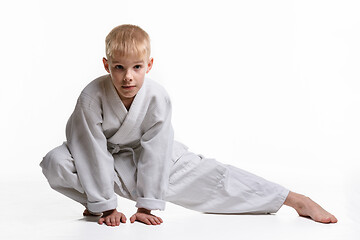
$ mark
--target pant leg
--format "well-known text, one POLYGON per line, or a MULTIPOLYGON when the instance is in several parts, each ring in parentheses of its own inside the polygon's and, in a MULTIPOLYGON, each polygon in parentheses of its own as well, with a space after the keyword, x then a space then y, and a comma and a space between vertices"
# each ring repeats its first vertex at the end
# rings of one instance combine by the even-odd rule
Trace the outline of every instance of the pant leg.
MULTIPOLYGON (((43 159, 40 165, 42 168, 43 173, 47 179, 51 187, 55 190, 76 201, 87 207, 87 197, 84 191, 80 181, 78 177, 74 160, 65 142, 63 144, 50 151, 43 159)), ((122 180, 114 170, 114 179, 114 190, 119 196, 127 198, 133 200, 130 194, 126 188, 122 180)))
POLYGON ((70 153, 65 142, 59 146, 52 150, 45 156, 40 164, 43 173, 47 179, 51 187, 55 190, 76 201, 80 203, 86 207, 87 202, 87 198, 81 185, 78 177, 73 158, 70 153))
POLYGON ((193 210, 211 213, 272 213, 277 211, 283 204, 289 192, 288 190, 281 186, 238 168, 220 163, 213 159, 208 159, 188 152, 179 159, 173 166, 170 176, 169 188, 167 194, 166 200, 193 210))

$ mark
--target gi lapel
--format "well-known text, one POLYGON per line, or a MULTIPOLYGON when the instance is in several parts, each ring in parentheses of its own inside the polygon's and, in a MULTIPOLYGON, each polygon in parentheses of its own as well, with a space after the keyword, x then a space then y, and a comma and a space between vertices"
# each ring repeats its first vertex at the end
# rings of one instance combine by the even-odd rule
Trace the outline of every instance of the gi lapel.
POLYGON ((143 118, 144 112, 143 110, 145 97, 146 79, 144 82, 142 87, 137 94, 134 99, 128 112, 117 93, 117 92, 110 79, 111 88, 109 89, 111 93, 110 92, 111 97, 112 107, 114 111, 119 118, 122 124, 117 132, 111 137, 107 140, 113 143, 126 142, 127 136, 136 128, 139 121, 143 118), (123 114, 125 110, 127 114, 123 114))
POLYGON ((109 103, 114 112, 119 119, 121 123, 123 123, 125 119, 128 112, 124 105, 123 104, 112 82, 110 75, 107 76, 109 76, 105 84, 106 94, 109 100, 109 103))

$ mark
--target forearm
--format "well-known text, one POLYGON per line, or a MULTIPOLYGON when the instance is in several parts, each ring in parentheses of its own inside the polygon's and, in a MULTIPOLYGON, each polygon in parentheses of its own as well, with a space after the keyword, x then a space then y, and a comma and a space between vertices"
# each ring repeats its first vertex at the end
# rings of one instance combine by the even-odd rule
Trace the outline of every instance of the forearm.
POLYGON ((77 172, 81 185, 87 197, 87 209, 92 212, 99 213, 109 209, 113 209, 117 207, 117 198, 114 191, 114 161, 113 156, 107 151, 107 140, 102 131, 101 125, 98 124, 102 119, 97 119, 93 112, 78 108, 73 114, 68 123, 66 135, 67 135, 67 145, 74 159, 77 172))

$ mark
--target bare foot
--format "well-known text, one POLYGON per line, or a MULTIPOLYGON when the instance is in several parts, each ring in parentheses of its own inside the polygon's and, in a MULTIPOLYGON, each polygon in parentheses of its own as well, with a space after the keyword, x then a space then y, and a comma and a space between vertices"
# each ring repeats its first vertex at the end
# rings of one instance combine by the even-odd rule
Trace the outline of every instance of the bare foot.
POLYGON ((307 197, 293 192, 290 192, 287 198, 283 204, 294 208, 300 216, 306 217, 310 217, 312 219, 317 222, 324 223, 336 223, 337 221, 336 217, 325 210, 319 205, 307 197))

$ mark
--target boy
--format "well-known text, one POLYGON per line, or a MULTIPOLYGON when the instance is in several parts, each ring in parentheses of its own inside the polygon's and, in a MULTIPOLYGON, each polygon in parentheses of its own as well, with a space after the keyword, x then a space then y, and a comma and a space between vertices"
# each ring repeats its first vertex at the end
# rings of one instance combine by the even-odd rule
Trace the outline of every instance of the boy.
POLYGON ((126 222, 126 217, 116 210, 117 204, 116 194, 136 201, 137 212, 130 218, 131 223, 138 221, 151 225, 157 225, 163 222, 161 218, 151 214, 151 210, 164 210, 166 200, 196 211, 216 213, 274 213, 284 204, 292 207, 302 216, 307 216, 318 222, 334 223, 338 220, 310 199, 302 195, 291 192, 281 186, 229 165, 224 165, 212 159, 207 159, 188 151, 186 146, 175 141, 171 121, 171 103, 166 91, 157 83, 144 77, 153 67, 153 60, 150 56, 150 40, 148 34, 139 27, 131 25, 122 25, 113 29, 106 38, 106 56, 103 60, 104 67, 109 74, 96 79, 86 86, 80 95, 73 113, 68 121, 66 128, 67 142, 49 152, 40 164, 52 188, 80 203, 85 207, 84 215, 101 215, 97 223, 115 226, 126 222))

